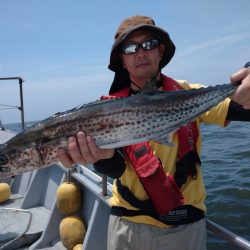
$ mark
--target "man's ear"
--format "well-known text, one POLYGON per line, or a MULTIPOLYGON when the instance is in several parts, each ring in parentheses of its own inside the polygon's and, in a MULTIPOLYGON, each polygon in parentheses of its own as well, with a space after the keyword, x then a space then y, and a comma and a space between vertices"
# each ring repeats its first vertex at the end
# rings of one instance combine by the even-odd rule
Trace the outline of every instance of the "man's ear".
POLYGON ((160 59, 162 60, 165 50, 165 48, 164 44, 160 44, 159 47, 160 59))

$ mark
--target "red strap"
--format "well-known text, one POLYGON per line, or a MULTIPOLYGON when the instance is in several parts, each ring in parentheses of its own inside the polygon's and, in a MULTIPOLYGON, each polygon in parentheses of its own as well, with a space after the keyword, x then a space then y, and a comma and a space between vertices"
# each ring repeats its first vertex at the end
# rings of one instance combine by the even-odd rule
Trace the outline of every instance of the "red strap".
POLYGON ((117 92, 111 95, 103 96, 99 99, 103 100, 110 99, 115 99, 123 97, 127 97, 129 94, 130 89, 131 88, 127 87, 125 88, 121 90, 120 90, 117 92))
MULTIPOLYGON (((196 151, 196 145, 199 134, 197 126, 196 121, 192 121, 178 129, 177 132, 178 139, 179 143, 178 156, 179 159, 182 159, 184 155, 191 151, 196 151)), ((164 91, 171 91, 182 90, 183 88, 174 80, 166 76, 162 75, 161 75, 163 82, 163 87, 164 91)))
POLYGON ((152 150, 148 142, 140 143, 124 147, 124 150, 127 154, 131 162, 134 169, 139 177, 140 181, 151 200, 156 211, 161 215, 165 214, 176 207, 181 205, 184 203, 184 199, 181 193, 172 176, 167 176, 159 159, 154 155, 152 150))
POLYGON ((192 151, 196 151, 196 144, 199 132, 198 131, 197 125, 195 121, 191 122, 177 130, 177 132, 179 143, 178 158, 181 159, 189 152, 192 151))
POLYGON ((133 166, 136 166, 136 171, 140 177, 147 177, 153 174, 156 170, 157 169, 160 162, 158 158, 154 156, 153 152, 149 144, 149 142, 141 142, 143 143, 139 143, 124 147, 124 149, 128 156, 133 166), (150 162, 152 164, 147 164, 150 162))

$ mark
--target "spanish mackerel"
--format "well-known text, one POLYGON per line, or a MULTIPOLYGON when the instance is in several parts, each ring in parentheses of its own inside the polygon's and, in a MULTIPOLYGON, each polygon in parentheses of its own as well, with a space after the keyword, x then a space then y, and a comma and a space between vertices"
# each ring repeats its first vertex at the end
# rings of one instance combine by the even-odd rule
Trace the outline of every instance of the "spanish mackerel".
POLYGON ((167 92, 148 90, 132 96, 123 98, 93 102, 68 111, 56 114, 33 125, 9 140, 4 144, 0 145, 0 178, 15 175, 24 172, 48 166, 58 162, 57 155, 57 151, 59 147, 67 148, 67 137, 76 135, 77 131, 83 131, 88 135, 93 136, 96 144, 102 148, 114 148, 133 144, 144 141, 153 140, 169 145, 168 134, 194 119, 220 102, 230 95, 235 91, 235 87, 231 84, 220 85, 197 89, 167 92))

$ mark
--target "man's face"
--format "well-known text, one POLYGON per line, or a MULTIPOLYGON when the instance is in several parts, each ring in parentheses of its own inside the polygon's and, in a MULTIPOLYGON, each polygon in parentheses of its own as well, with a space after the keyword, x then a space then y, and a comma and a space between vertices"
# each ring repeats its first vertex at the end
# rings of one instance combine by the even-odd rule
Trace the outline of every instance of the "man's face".
MULTIPOLYGON (((144 50, 143 48, 139 48, 137 52, 131 54, 125 55, 127 54, 121 54, 121 59, 123 63, 124 68, 128 70, 131 80, 137 83, 145 84, 147 82, 154 76, 158 73, 159 69, 159 63, 164 52, 164 45, 160 43, 160 45, 150 50, 144 50)), ((144 42, 154 38, 149 32, 143 31, 135 31, 128 37, 124 43, 125 46, 129 44, 135 44, 144 42)))

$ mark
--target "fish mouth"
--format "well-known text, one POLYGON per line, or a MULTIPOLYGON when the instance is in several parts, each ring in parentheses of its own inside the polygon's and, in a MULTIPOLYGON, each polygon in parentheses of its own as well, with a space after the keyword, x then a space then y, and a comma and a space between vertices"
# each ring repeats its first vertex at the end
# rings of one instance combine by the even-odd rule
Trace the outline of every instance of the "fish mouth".
POLYGON ((8 173, 12 170, 8 167, 0 166, 0 176, 1 174, 2 173, 8 173))

